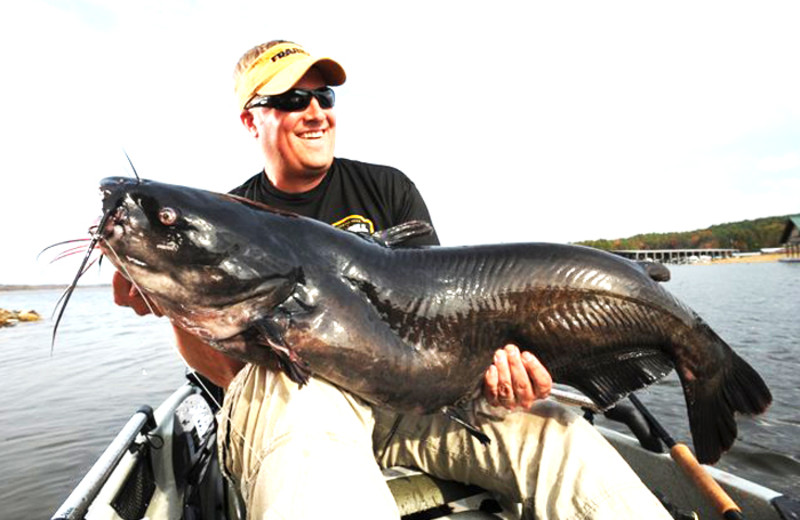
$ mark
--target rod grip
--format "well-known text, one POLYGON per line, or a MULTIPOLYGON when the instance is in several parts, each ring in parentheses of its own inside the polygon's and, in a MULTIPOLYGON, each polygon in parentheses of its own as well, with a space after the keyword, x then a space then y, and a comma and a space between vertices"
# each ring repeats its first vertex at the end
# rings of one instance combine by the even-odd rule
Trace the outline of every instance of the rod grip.
POLYGON ((699 463, 689 448, 684 444, 677 443, 670 449, 670 453, 673 459, 682 469, 686 475, 690 477, 703 494, 710 499, 716 509, 726 518, 743 518, 741 515, 741 510, 724 490, 709 474, 699 463))

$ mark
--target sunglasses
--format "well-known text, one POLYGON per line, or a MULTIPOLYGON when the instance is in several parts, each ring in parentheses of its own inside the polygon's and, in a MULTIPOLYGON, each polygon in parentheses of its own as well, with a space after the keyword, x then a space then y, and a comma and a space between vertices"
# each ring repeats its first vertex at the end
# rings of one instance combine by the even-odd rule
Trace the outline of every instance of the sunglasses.
POLYGON ((335 98, 334 91, 329 87, 325 87, 311 90, 295 88, 279 95, 261 96, 255 98, 248 103, 245 108, 263 107, 274 108, 281 111, 292 112, 305 110, 311 102, 311 98, 316 98, 319 104, 322 109, 329 109, 333 107, 335 102, 335 98))

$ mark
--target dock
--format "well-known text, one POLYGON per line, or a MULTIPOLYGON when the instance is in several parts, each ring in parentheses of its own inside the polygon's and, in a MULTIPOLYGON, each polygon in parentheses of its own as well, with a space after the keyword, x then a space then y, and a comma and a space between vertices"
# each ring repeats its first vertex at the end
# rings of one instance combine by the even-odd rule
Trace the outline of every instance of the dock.
POLYGON ((721 248, 717 249, 705 248, 697 249, 657 249, 635 250, 613 250, 610 252, 629 259, 637 261, 653 261, 663 263, 673 263, 678 264, 719 259, 730 258, 739 253, 739 249, 721 248))

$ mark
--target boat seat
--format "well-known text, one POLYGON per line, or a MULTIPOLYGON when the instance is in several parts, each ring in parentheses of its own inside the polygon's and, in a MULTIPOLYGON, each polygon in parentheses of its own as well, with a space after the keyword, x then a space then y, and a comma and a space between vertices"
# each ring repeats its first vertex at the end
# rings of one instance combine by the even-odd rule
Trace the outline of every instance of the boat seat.
POLYGON ((505 517, 496 515, 503 509, 492 494, 477 486, 439 479, 414 469, 399 467, 393 467, 383 470, 387 484, 395 498, 401 515, 404 520, 408 520, 420 518, 431 519, 435 518, 440 519, 499 519, 505 517))

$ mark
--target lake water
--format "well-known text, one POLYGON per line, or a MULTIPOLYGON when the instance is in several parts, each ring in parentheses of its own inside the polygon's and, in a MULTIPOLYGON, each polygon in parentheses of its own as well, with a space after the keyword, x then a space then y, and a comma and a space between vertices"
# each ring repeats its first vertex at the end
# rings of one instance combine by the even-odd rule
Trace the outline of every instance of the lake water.
MULTIPOLYGON (((0 402, 0 516, 4 519, 49 518, 133 412, 142 404, 156 405, 184 381, 185 367, 174 350, 171 329, 165 319, 141 318, 112 304, 110 288, 79 288, 68 307, 51 356, 50 341, 53 323, 49 320, 0 329, 0 350, 4 355, 0 373, 6 395, 0 402)), ((800 264, 765 263, 670 267, 673 277, 666 287, 700 314, 741 355, 759 371, 771 387, 775 402, 766 414, 755 418, 739 417, 739 438, 732 451, 724 456, 719 467, 800 498, 800 270, 800 264)), ((688 442, 689 434, 683 397, 676 377, 672 376, 639 395, 677 440, 688 442)), ((34 309, 48 316, 58 298, 59 291, 0 292, 0 308, 21 310, 34 309)))

